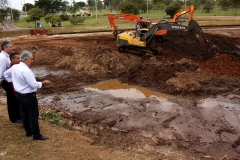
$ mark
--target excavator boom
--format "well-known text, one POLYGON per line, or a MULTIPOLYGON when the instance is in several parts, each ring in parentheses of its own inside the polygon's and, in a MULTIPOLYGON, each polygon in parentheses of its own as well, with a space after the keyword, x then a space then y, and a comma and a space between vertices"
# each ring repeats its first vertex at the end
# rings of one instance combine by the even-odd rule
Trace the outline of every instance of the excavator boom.
POLYGON ((192 20, 194 13, 194 7, 192 4, 189 8, 178 11, 173 17, 172 21, 174 22, 177 21, 178 18, 183 15, 187 13, 189 13, 189 20, 188 18, 189 21, 192 20))
POLYGON ((114 32, 113 30, 113 34, 114 34, 116 38, 117 36, 119 33, 119 32, 116 25, 115 20, 127 20, 132 21, 136 23, 140 22, 142 27, 143 25, 144 27, 143 23, 144 25, 145 23, 145 27, 142 28, 150 28, 150 23, 152 22, 148 21, 143 21, 139 16, 132 14, 118 14, 114 15, 109 13, 108 16, 108 18, 111 28, 113 28, 114 32))

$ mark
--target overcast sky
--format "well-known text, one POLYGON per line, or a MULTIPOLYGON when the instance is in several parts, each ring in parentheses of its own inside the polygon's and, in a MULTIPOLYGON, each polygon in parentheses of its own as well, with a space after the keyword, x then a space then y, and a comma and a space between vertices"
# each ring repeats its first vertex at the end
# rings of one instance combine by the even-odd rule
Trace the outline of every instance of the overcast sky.
MULTIPOLYGON (((25 3, 29 3, 34 4, 34 1, 36 0, 9 0, 11 7, 12 8, 20 10, 22 9, 22 5, 25 3)), ((84 0, 75 0, 75 2, 85 1, 84 2, 86 1, 84 0)), ((73 0, 68 0, 66 1, 70 2, 73 0)))

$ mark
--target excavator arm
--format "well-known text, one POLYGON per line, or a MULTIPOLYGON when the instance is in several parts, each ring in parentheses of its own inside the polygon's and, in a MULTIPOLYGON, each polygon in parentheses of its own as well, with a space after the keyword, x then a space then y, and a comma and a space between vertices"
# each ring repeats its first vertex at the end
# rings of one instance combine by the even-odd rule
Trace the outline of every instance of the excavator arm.
POLYGON ((194 7, 192 4, 189 8, 178 11, 173 17, 172 21, 174 22, 177 21, 178 18, 183 15, 187 13, 189 13, 189 21, 192 20, 194 13, 194 7))
POLYGON ((139 16, 132 14, 120 14, 114 15, 109 13, 108 16, 108 18, 111 28, 113 28, 114 32, 113 30, 113 34, 117 37, 119 31, 118 30, 116 25, 115 20, 125 20, 134 21, 136 23, 141 21, 141 18, 139 16))
POLYGON ((174 22, 159 23, 153 26, 145 34, 140 38, 145 40, 143 41, 146 41, 146 45, 148 46, 150 44, 154 37, 155 33, 159 30, 178 30, 189 31, 195 34, 196 37, 204 48, 207 50, 209 49, 209 42, 198 23, 194 20, 190 20, 189 25, 187 26, 185 26, 173 23, 174 22))

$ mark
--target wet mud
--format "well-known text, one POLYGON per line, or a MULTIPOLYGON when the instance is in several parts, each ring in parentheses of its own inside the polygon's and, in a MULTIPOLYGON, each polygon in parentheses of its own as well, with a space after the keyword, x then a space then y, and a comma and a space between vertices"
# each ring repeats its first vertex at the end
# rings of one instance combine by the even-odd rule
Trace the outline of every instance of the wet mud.
POLYGON ((187 32, 169 32, 162 42, 155 42, 160 54, 150 58, 124 53, 119 53, 114 36, 110 33, 98 33, 71 35, 59 35, 53 36, 39 35, 20 37, 13 39, 17 51, 29 50, 34 54, 35 64, 33 68, 38 80, 48 79, 54 82, 52 86, 38 90, 39 105, 41 109, 55 109, 66 119, 65 126, 69 129, 80 131, 91 138, 91 144, 117 148, 148 155, 151 159, 240 159, 240 149, 238 141, 240 129, 240 61, 239 57, 240 49, 240 30, 216 32, 212 31, 204 31, 211 44, 218 45, 221 54, 213 57, 207 54, 205 50, 192 35, 187 32))

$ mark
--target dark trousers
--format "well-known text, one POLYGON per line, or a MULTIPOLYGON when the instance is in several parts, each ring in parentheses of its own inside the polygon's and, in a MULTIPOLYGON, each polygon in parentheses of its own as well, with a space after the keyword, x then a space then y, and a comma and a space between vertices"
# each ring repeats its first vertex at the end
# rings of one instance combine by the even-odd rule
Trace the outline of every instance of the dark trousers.
POLYGON ((10 121, 14 121, 19 120, 21 119, 20 112, 20 104, 17 99, 16 96, 13 91, 11 84, 4 80, 1 84, 3 89, 6 91, 7 101, 7 105, 8 113, 10 121))
POLYGON ((26 133, 27 136, 33 135, 33 137, 37 137, 41 135, 40 132, 38 120, 39 114, 38 105, 38 101, 36 95, 36 93, 32 93, 24 94, 17 93, 17 98, 21 105, 21 112, 22 120, 26 133))

